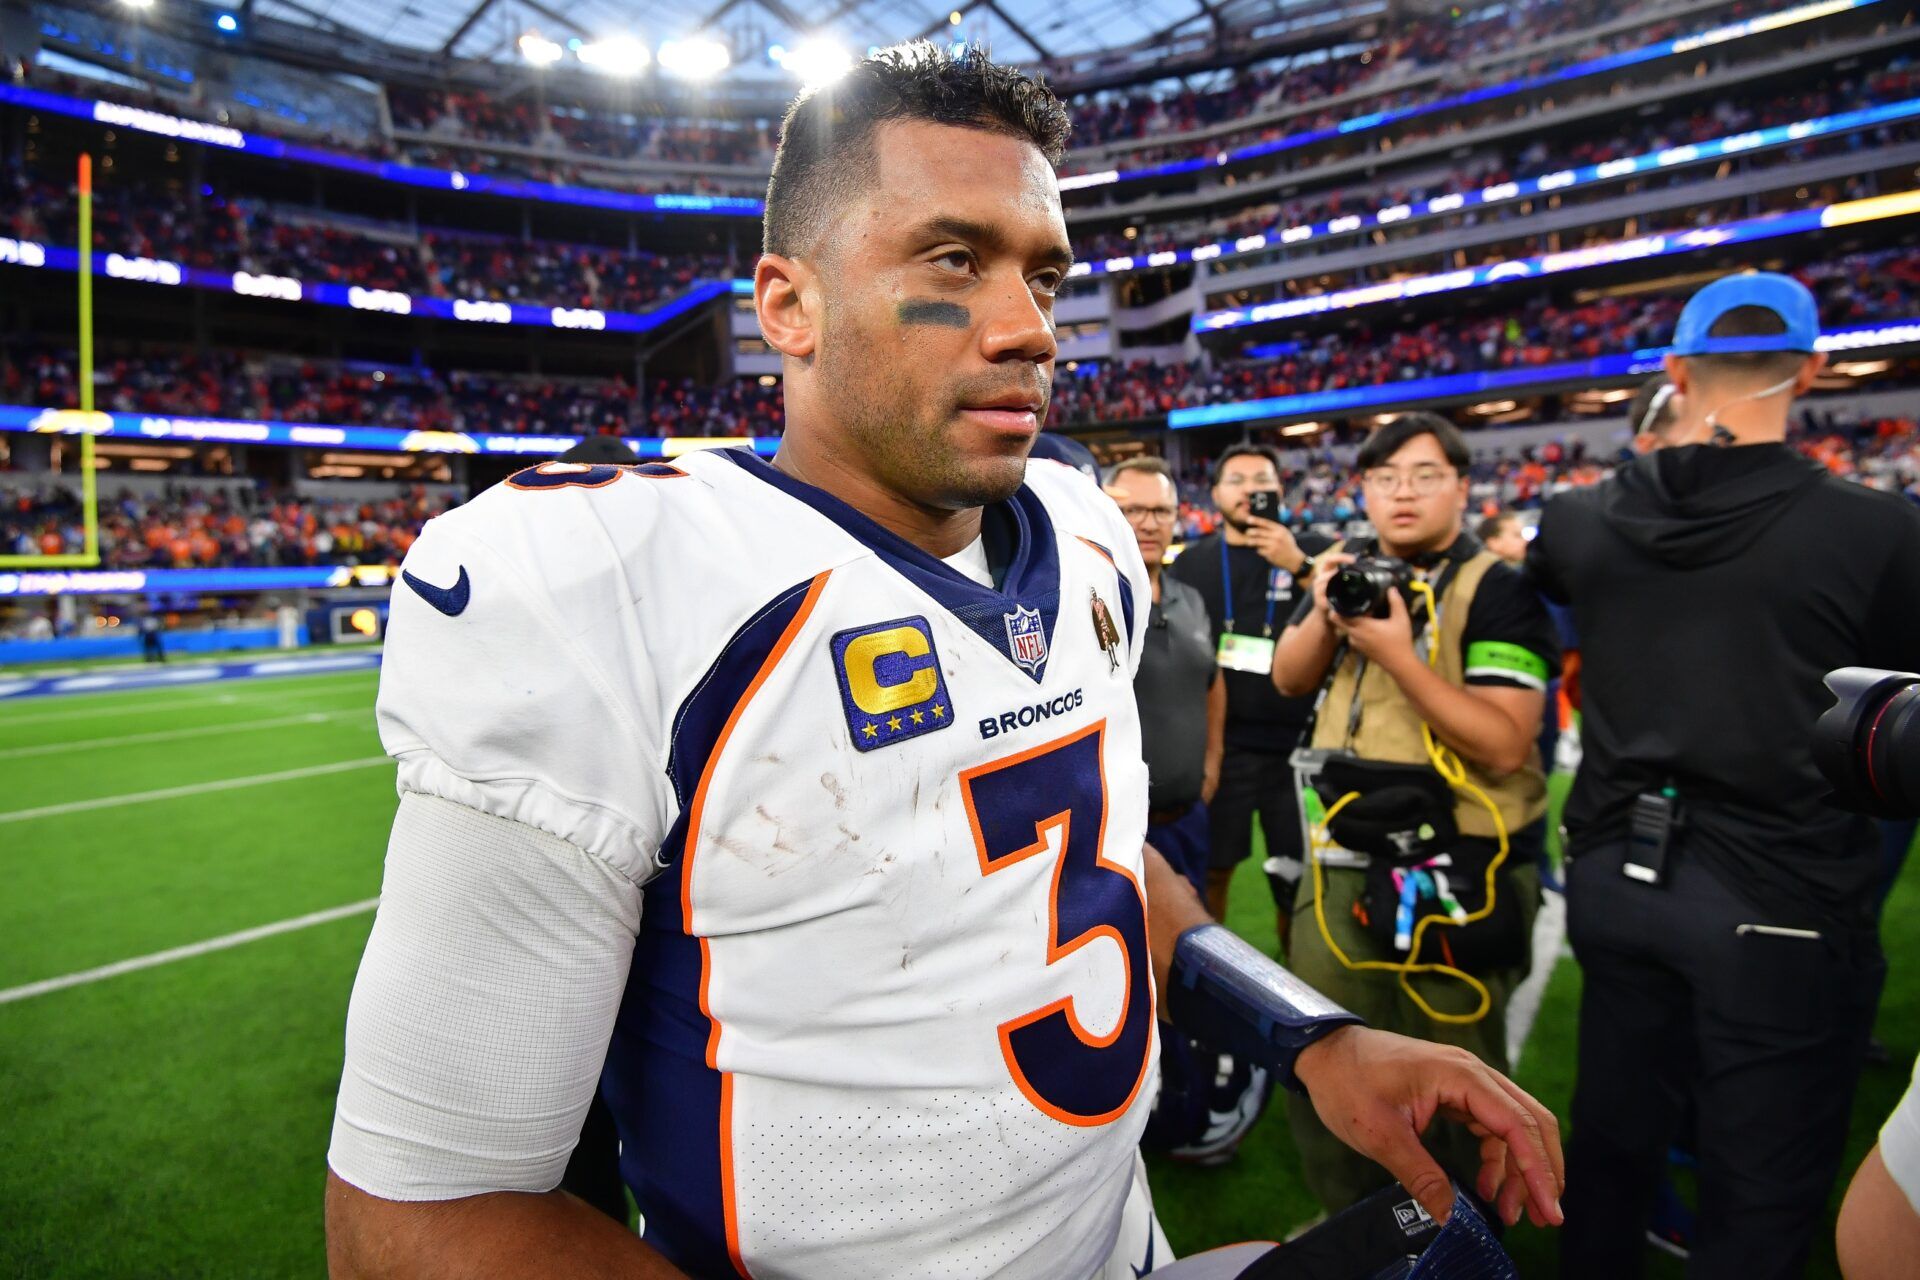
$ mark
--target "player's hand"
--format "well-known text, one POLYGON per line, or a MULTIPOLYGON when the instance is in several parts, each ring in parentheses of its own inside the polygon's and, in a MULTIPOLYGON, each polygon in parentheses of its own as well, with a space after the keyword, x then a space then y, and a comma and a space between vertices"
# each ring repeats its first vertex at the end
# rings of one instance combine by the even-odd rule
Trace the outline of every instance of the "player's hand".
POLYGON ((1248 515, 1246 533, 1250 543, 1271 566, 1290 571, 1298 567, 1306 557, 1290 530, 1279 523, 1256 516, 1248 515))
POLYGON ((1331 624, 1334 617, 1327 600, 1326 591, 1331 578, 1341 568, 1356 561, 1356 556, 1346 553, 1333 553, 1320 556, 1316 561, 1312 579, 1312 588, 1315 612, 1331 624))
POLYGON ((1413 654, 1413 631, 1409 612, 1399 590, 1388 594, 1389 614, 1385 619, 1368 616, 1348 618, 1330 612, 1330 621, 1337 632, 1344 637, 1355 652, 1384 668, 1391 667, 1395 661, 1413 654))
POLYGON ((1509 1226, 1524 1213, 1538 1226, 1560 1225, 1563 1219, 1559 1201, 1566 1181, 1557 1119, 1535 1099, 1467 1051, 1358 1026, 1348 1026, 1331 1033, 1301 1053, 1294 1067, 1323 1123, 1353 1149, 1380 1164, 1404 1186, 1438 1222, 1448 1220, 1454 1195, 1447 1175, 1421 1143, 1420 1136, 1436 1116, 1463 1123, 1480 1139, 1481 1165, 1475 1188, 1509 1226))

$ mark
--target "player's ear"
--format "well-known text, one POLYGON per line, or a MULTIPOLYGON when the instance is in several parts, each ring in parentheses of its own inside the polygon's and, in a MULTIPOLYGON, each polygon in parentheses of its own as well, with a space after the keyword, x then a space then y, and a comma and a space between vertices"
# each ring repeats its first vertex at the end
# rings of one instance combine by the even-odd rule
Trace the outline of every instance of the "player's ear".
POLYGON ((1797 376, 1793 388, 1793 396, 1798 397, 1806 395, 1814 382, 1824 370, 1828 362, 1828 355, 1824 352, 1816 352, 1806 362, 1797 376))
POLYGON ((1692 382, 1690 369, 1684 357, 1668 354, 1662 360, 1670 383, 1673 387, 1676 395, 1686 395, 1691 388, 1692 382))
POLYGON ((784 356, 804 360, 815 354, 818 338, 818 314, 810 304, 813 293, 814 272, 801 261, 769 253, 759 257, 754 276, 755 308, 763 336, 768 345, 784 356))

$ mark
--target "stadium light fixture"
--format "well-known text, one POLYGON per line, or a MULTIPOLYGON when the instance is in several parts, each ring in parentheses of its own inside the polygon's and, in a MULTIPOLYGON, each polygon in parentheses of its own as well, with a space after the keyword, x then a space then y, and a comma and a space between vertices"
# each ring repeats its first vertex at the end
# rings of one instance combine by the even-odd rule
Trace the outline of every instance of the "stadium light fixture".
POLYGON ((237 34, 240 29, 240 23, 238 17, 231 12, 222 11, 216 16, 214 24, 218 30, 224 34, 231 35, 237 34))
POLYGON ((953 26, 957 26, 961 25, 963 18, 961 11, 957 10, 953 10, 949 16, 949 23, 953 26))
POLYGON ((650 51, 644 43, 629 35, 615 35, 582 44, 577 50, 577 56, 582 63, 606 74, 617 76, 633 76, 645 69, 652 60, 650 51))
POLYGON ((679 78, 690 80, 710 79, 726 69, 731 64, 731 53, 726 45, 714 40, 696 37, 663 42, 658 49, 657 58, 662 69, 679 78))
POLYGON ((853 60, 849 52, 829 41, 811 40, 790 51, 776 44, 768 51, 771 58, 801 81, 805 88, 815 88, 829 84, 843 77, 852 68, 853 60))
POLYGON ((528 31, 519 38, 517 44, 522 57, 529 63, 535 66, 546 66, 556 62, 564 56, 564 50, 559 44, 546 38, 536 31, 528 31))
POLYGON ((155 0, 120 0, 125 7, 135 10, 148 10, 154 8, 155 0))

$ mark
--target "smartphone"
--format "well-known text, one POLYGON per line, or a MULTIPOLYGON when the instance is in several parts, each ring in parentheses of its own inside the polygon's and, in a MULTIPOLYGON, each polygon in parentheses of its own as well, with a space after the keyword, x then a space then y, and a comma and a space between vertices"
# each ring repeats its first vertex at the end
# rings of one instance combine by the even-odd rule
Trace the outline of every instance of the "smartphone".
POLYGON ((1249 493, 1249 509, 1250 515, 1278 523, 1281 519, 1280 512, 1280 495, 1278 491, 1262 490, 1249 493))

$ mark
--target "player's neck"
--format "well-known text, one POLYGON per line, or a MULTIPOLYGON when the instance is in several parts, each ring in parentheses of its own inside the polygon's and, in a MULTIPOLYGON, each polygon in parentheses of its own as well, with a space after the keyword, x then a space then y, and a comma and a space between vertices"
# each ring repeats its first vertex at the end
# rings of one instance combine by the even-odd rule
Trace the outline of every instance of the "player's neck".
POLYGON ((937 558, 948 559, 964 550, 981 536, 981 508, 950 510, 925 507, 891 491, 877 479, 851 467, 832 455, 801 447, 791 435, 783 441, 772 465, 790 476, 834 496, 902 538, 937 558))

